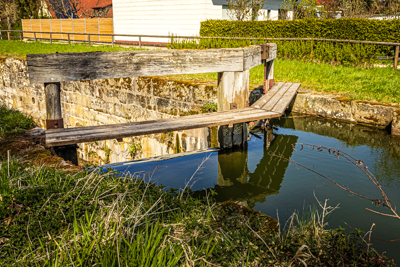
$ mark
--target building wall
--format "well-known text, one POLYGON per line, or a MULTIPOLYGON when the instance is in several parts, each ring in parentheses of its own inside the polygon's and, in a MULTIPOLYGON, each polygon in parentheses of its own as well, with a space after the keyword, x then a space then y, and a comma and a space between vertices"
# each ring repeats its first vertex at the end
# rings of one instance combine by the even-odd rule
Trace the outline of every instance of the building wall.
MULTIPOLYGON (((226 1, 206 0, 113 0, 114 26, 114 34, 163 35, 198 36, 200 31, 200 23, 208 19, 228 19, 226 1)), ((278 19, 278 13, 282 0, 269 0, 265 5, 262 14, 258 19, 263 20, 269 19, 274 20, 278 19), (268 9, 270 14, 268 19, 268 9)), ((147 42, 162 42, 167 43, 170 39, 154 38, 143 38, 142 41, 147 42)), ((138 38, 120 37, 116 37, 116 41, 138 41, 138 38)))
MULTIPOLYGON (((214 5, 211 0, 113 0, 114 16, 114 32, 117 34, 132 34, 155 35, 167 35, 172 34, 177 35, 194 36, 199 35, 200 27, 200 22, 209 19, 222 19, 222 6, 214 5)), ((146 38, 141 41, 164 42, 168 42, 168 39, 154 38, 146 38)), ((133 40, 137 42, 138 38, 116 37, 116 40, 133 40)))

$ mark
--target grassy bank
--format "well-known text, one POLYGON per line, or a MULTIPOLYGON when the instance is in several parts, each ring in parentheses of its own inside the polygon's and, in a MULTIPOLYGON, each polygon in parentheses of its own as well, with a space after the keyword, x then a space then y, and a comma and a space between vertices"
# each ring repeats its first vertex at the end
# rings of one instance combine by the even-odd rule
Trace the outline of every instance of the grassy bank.
POLYGON ((34 122, 32 118, 23 114, 16 110, 12 110, 3 105, 0 105, 0 140, 7 137, 10 137, 25 133, 26 130, 33 128, 34 122))
MULTIPOLYGON (((322 212, 311 208, 300 217, 296 212, 283 227, 273 218, 232 202, 217 203, 213 198, 214 191, 193 192, 188 188, 184 190, 165 189, 150 182, 144 182, 144 177, 122 176, 112 171, 105 173, 75 171, 66 173, 57 169, 32 165, 14 158, 6 159, 4 150, 0 155, 0 266, 274 266, 285 266, 296 265, 322 266, 335 265, 339 262, 344 266, 392 266, 392 262, 369 247, 361 231, 348 235, 343 233, 343 229, 326 230, 325 217, 329 209, 322 212)), ((0 117, 7 117, 8 112, 1 112, 0 117)))
MULTIPOLYGON (((277 81, 290 82, 298 82, 302 83, 302 88, 309 89, 319 92, 337 94, 349 97, 356 100, 375 100, 380 102, 393 103, 400 103, 400 97, 397 92, 400 81, 400 71, 394 71, 391 67, 381 68, 373 68, 367 69, 359 67, 333 66, 329 64, 298 61, 294 60, 276 60, 275 69, 275 77, 277 81)), ((0 40, 0 54, 4 56, 11 56, 24 57, 28 54, 33 53, 78 52, 101 51, 118 51, 134 49, 135 48, 129 48, 105 46, 90 46, 86 44, 54 44, 38 42, 36 43, 28 43, 17 41, 10 41, 0 40)), ((205 82, 217 82, 217 73, 210 73, 208 74, 182 75, 169 76, 174 79, 183 80, 189 80, 205 82)), ((263 84, 262 80, 264 75, 262 65, 252 69, 250 73, 250 82, 252 89, 263 84)))
POLYGON ((131 48, 121 47, 117 45, 113 47, 109 45, 90 45, 83 43, 82 44, 76 43, 69 44, 61 43, 33 42, 9 41, 4 40, 0 40, 0 54, 4 56, 21 57, 26 57, 27 54, 32 54, 55 53, 69 53, 103 51, 118 51, 135 50, 139 49, 131 48))
POLYGON ((110 172, 101 174, 91 173, 82 173, 70 175, 52 169, 38 168, 14 161, 9 162, 3 161, 0 166, 0 265, 5 266, 89 266, 273 266, 301 265, 302 261, 311 266, 327 266, 340 262, 345 266, 359 266, 363 265, 386 266, 386 262, 392 263, 373 250, 367 248, 367 241, 361 238, 361 233, 346 235, 340 230, 324 230, 323 218, 318 211, 312 210, 302 218, 295 213, 282 232, 276 226, 276 220, 252 210, 234 203, 215 203, 210 195, 202 197, 194 197, 189 191, 167 190, 137 178, 121 178, 110 172))
MULTIPOLYGON (((293 60, 276 60, 275 63, 274 75, 277 82, 297 82, 302 83, 302 88, 324 93, 329 93, 343 95, 355 100, 363 100, 376 101, 388 103, 400 103, 400 96, 398 93, 400 81, 400 71, 395 71, 391 68, 373 68, 369 69, 343 66, 337 66, 321 63, 306 62, 293 60)), ((217 73, 209 73, 211 74, 179 75, 169 77, 180 80, 189 80, 205 82, 217 82, 217 73)), ((261 65, 250 70, 250 85, 252 89, 263 84, 264 71, 261 65)))

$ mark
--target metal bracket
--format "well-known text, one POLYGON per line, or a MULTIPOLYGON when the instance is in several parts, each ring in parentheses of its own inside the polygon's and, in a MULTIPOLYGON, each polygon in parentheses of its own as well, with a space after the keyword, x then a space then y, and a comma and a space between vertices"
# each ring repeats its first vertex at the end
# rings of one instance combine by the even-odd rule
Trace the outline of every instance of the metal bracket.
POLYGON ((230 110, 232 110, 237 109, 237 103, 230 103, 230 110))
POLYGON ((63 119, 63 118, 59 119, 47 119, 46 122, 46 129, 57 129, 64 128, 63 119))
POLYGON ((269 57, 269 46, 266 42, 265 44, 261 44, 261 60, 267 60, 269 57))

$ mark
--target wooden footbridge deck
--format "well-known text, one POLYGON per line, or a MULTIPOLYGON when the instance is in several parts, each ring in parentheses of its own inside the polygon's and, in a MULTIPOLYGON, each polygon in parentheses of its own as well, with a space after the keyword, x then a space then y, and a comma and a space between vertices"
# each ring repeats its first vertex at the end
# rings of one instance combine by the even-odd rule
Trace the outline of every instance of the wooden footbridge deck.
POLYGON ((265 44, 258 46, 252 46, 244 48, 193 50, 128 51, 116 52, 64 53, 27 55, 29 78, 31 83, 45 83, 47 121, 46 119, 45 144, 50 147, 61 147, 84 142, 98 141, 143 135, 223 125, 219 130, 224 129, 222 136, 222 147, 229 147, 246 143, 247 127, 243 123, 257 120, 274 118, 282 115, 296 94, 300 84, 282 83, 274 84, 273 71, 277 48, 276 44, 265 44), (211 73, 218 72, 218 112, 167 119, 120 124, 71 128, 65 128, 61 108, 61 81, 71 81, 148 76, 156 76, 180 74, 211 73), (250 107, 248 107, 249 91, 249 69, 264 63, 264 91, 265 95, 250 107), (234 135, 239 136, 242 132, 242 137, 239 141, 235 141, 234 135))
POLYGON ((283 83, 279 83, 270 89, 266 94, 250 107, 248 108, 194 115, 168 119, 144 121, 140 122, 87 127, 80 127, 64 129, 50 129, 45 131, 45 141, 47 146, 61 146, 79 143, 121 138, 151 134, 200 128, 224 125, 229 125, 258 120, 280 117, 284 112, 296 94, 300 84, 283 83))

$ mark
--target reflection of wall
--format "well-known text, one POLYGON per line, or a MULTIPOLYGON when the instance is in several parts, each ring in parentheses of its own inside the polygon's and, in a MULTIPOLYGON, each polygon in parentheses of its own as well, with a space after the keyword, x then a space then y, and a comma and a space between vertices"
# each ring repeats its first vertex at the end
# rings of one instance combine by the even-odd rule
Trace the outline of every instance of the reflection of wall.
POLYGON ((274 125, 278 125, 287 128, 292 128, 299 131, 310 132, 321 135, 338 139, 348 144, 354 146, 367 144, 374 149, 379 149, 379 153, 375 159, 374 172, 378 180, 386 186, 399 185, 400 183, 399 175, 400 171, 400 137, 389 135, 386 131, 371 127, 350 123, 313 117, 295 117, 291 119, 279 120, 273 120, 274 125))
POLYGON ((254 207, 255 203, 260 202, 264 202, 267 196, 278 193, 289 163, 288 161, 269 155, 274 154, 282 156, 286 158, 291 158, 293 150, 292 144, 297 143, 298 136, 280 135, 275 135, 273 141, 268 145, 264 143, 263 155, 254 172, 250 173, 247 164, 248 155, 246 147, 239 151, 228 152, 220 151, 218 157, 218 184, 214 189, 218 194, 216 198, 219 201, 233 200, 249 207, 254 207))

